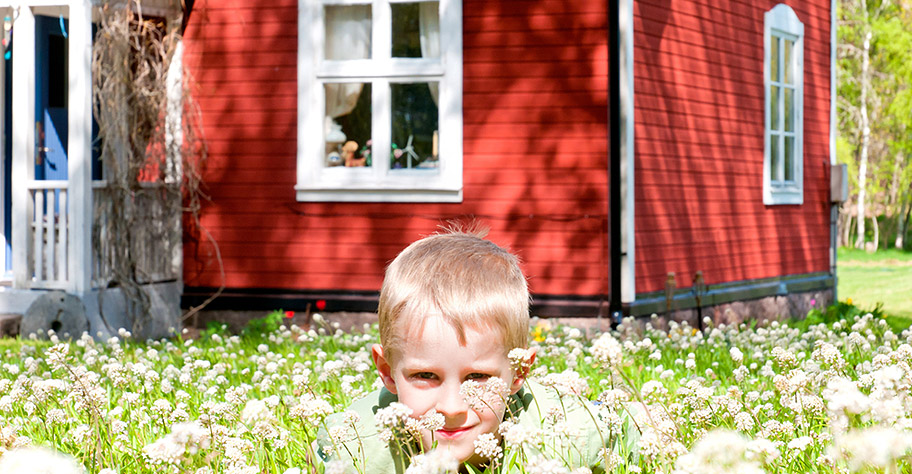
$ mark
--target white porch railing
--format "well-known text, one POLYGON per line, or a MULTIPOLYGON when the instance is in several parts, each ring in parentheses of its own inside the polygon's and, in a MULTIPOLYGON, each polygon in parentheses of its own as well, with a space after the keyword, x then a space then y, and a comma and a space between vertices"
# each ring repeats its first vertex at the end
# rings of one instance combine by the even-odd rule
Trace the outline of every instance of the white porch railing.
MULTIPOLYGON (((136 282, 151 283, 176 280, 180 275, 182 253, 180 212, 173 212, 179 204, 180 195, 160 185, 144 186, 132 195, 137 214, 134 218, 137 224, 127 241, 116 241, 110 233, 109 225, 113 215, 114 197, 103 181, 93 183, 92 245, 92 287, 107 287, 113 276, 113 269, 118 259, 124 257, 124 246, 129 246, 129 253, 135 264, 136 282), (169 196, 174 202, 163 202, 162 196, 169 196)), ((29 201, 27 267, 27 287, 34 289, 67 289, 72 274, 68 257, 73 224, 68 220, 68 182, 61 180, 29 180, 26 185, 29 201)))
POLYGON ((29 224, 28 255, 29 283, 30 288, 55 289, 65 289, 69 276, 67 255, 69 232, 67 205, 68 185, 67 181, 47 180, 30 180, 27 185, 31 215, 29 224))

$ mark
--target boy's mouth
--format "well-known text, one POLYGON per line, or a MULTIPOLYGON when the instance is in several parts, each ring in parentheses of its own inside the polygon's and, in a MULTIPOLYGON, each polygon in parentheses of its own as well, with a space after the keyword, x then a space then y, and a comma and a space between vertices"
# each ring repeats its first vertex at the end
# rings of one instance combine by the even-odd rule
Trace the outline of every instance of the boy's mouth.
POLYGON ((457 438, 466 433, 472 428, 470 427, 458 427, 454 428, 444 428, 436 431, 436 435, 438 439, 453 439, 457 438))

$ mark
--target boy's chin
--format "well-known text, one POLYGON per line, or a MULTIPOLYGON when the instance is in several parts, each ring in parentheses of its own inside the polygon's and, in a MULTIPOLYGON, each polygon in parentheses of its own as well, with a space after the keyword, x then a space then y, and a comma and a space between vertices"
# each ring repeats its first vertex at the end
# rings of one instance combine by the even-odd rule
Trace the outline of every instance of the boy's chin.
POLYGON ((460 463, 467 462, 477 466, 481 464, 484 460, 474 452, 474 444, 472 439, 462 439, 458 440, 437 440, 437 451, 448 453, 454 459, 460 463))

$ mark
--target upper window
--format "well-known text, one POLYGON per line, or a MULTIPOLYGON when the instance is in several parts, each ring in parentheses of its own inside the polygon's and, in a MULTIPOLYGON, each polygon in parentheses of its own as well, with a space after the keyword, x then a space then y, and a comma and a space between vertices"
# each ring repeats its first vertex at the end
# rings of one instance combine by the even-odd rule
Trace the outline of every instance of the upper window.
POLYGON ((462 48, 461 0, 420 1, 382 0, 299 0, 297 199, 303 201, 420 201, 459 202, 462 198, 462 48))
POLYGON ((764 204, 803 204, 803 49, 804 27, 793 10, 787 5, 779 4, 765 14, 764 29, 765 54, 764 59, 765 104, 765 149, 763 191, 764 204))

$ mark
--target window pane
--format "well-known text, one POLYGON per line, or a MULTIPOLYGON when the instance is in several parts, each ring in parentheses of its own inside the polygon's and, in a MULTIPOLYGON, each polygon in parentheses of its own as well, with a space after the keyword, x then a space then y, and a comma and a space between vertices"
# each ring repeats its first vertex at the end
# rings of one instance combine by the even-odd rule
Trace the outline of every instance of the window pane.
POLYGON ((367 59, 371 57, 371 5, 331 5, 325 7, 324 13, 325 17, 325 58, 330 60, 367 59))
POLYGON ((785 82, 789 84, 793 84, 793 68, 791 63, 792 61, 792 50, 794 42, 790 40, 784 40, 784 58, 783 67, 785 71, 785 82))
POLYGON ((770 107, 771 115, 770 130, 781 130, 779 116, 780 109, 779 102, 779 95, 780 87, 776 86, 771 86, 770 99, 770 107))
POLYGON ((775 134, 770 134, 770 180, 774 182, 779 180, 779 144, 780 136, 775 134))
POLYGON ((794 90, 790 88, 784 88, 784 104, 785 126, 785 130, 790 132, 794 130, 794 90))
POLYGON ((770 80, 778 82, 779 80, 779 38, 771 34, 770 57, 770 80))
POLYGON ((347 166, 352 167, 371 166, 370 151, 371 125, 371 83, 329 83, 324 85, 326 100, 326 115, 324 120, 325 166, 347 166))
POLYGON ((439 57, 439 2, 421 2, 419 3, 396 3, 391 5, 392 13, 392 48, 391 53, 392 57, 439 57))
POLYGON ((437 83, 395 83, 391 86, 392 116, 392 148, 390 160, 390 169, 438 168, 438 112, 436 92, 437 83))
POLYGON ((784 164, 784 181, 794 181, 794 151, 795 141, 794 137, 785 137, 784 164))

